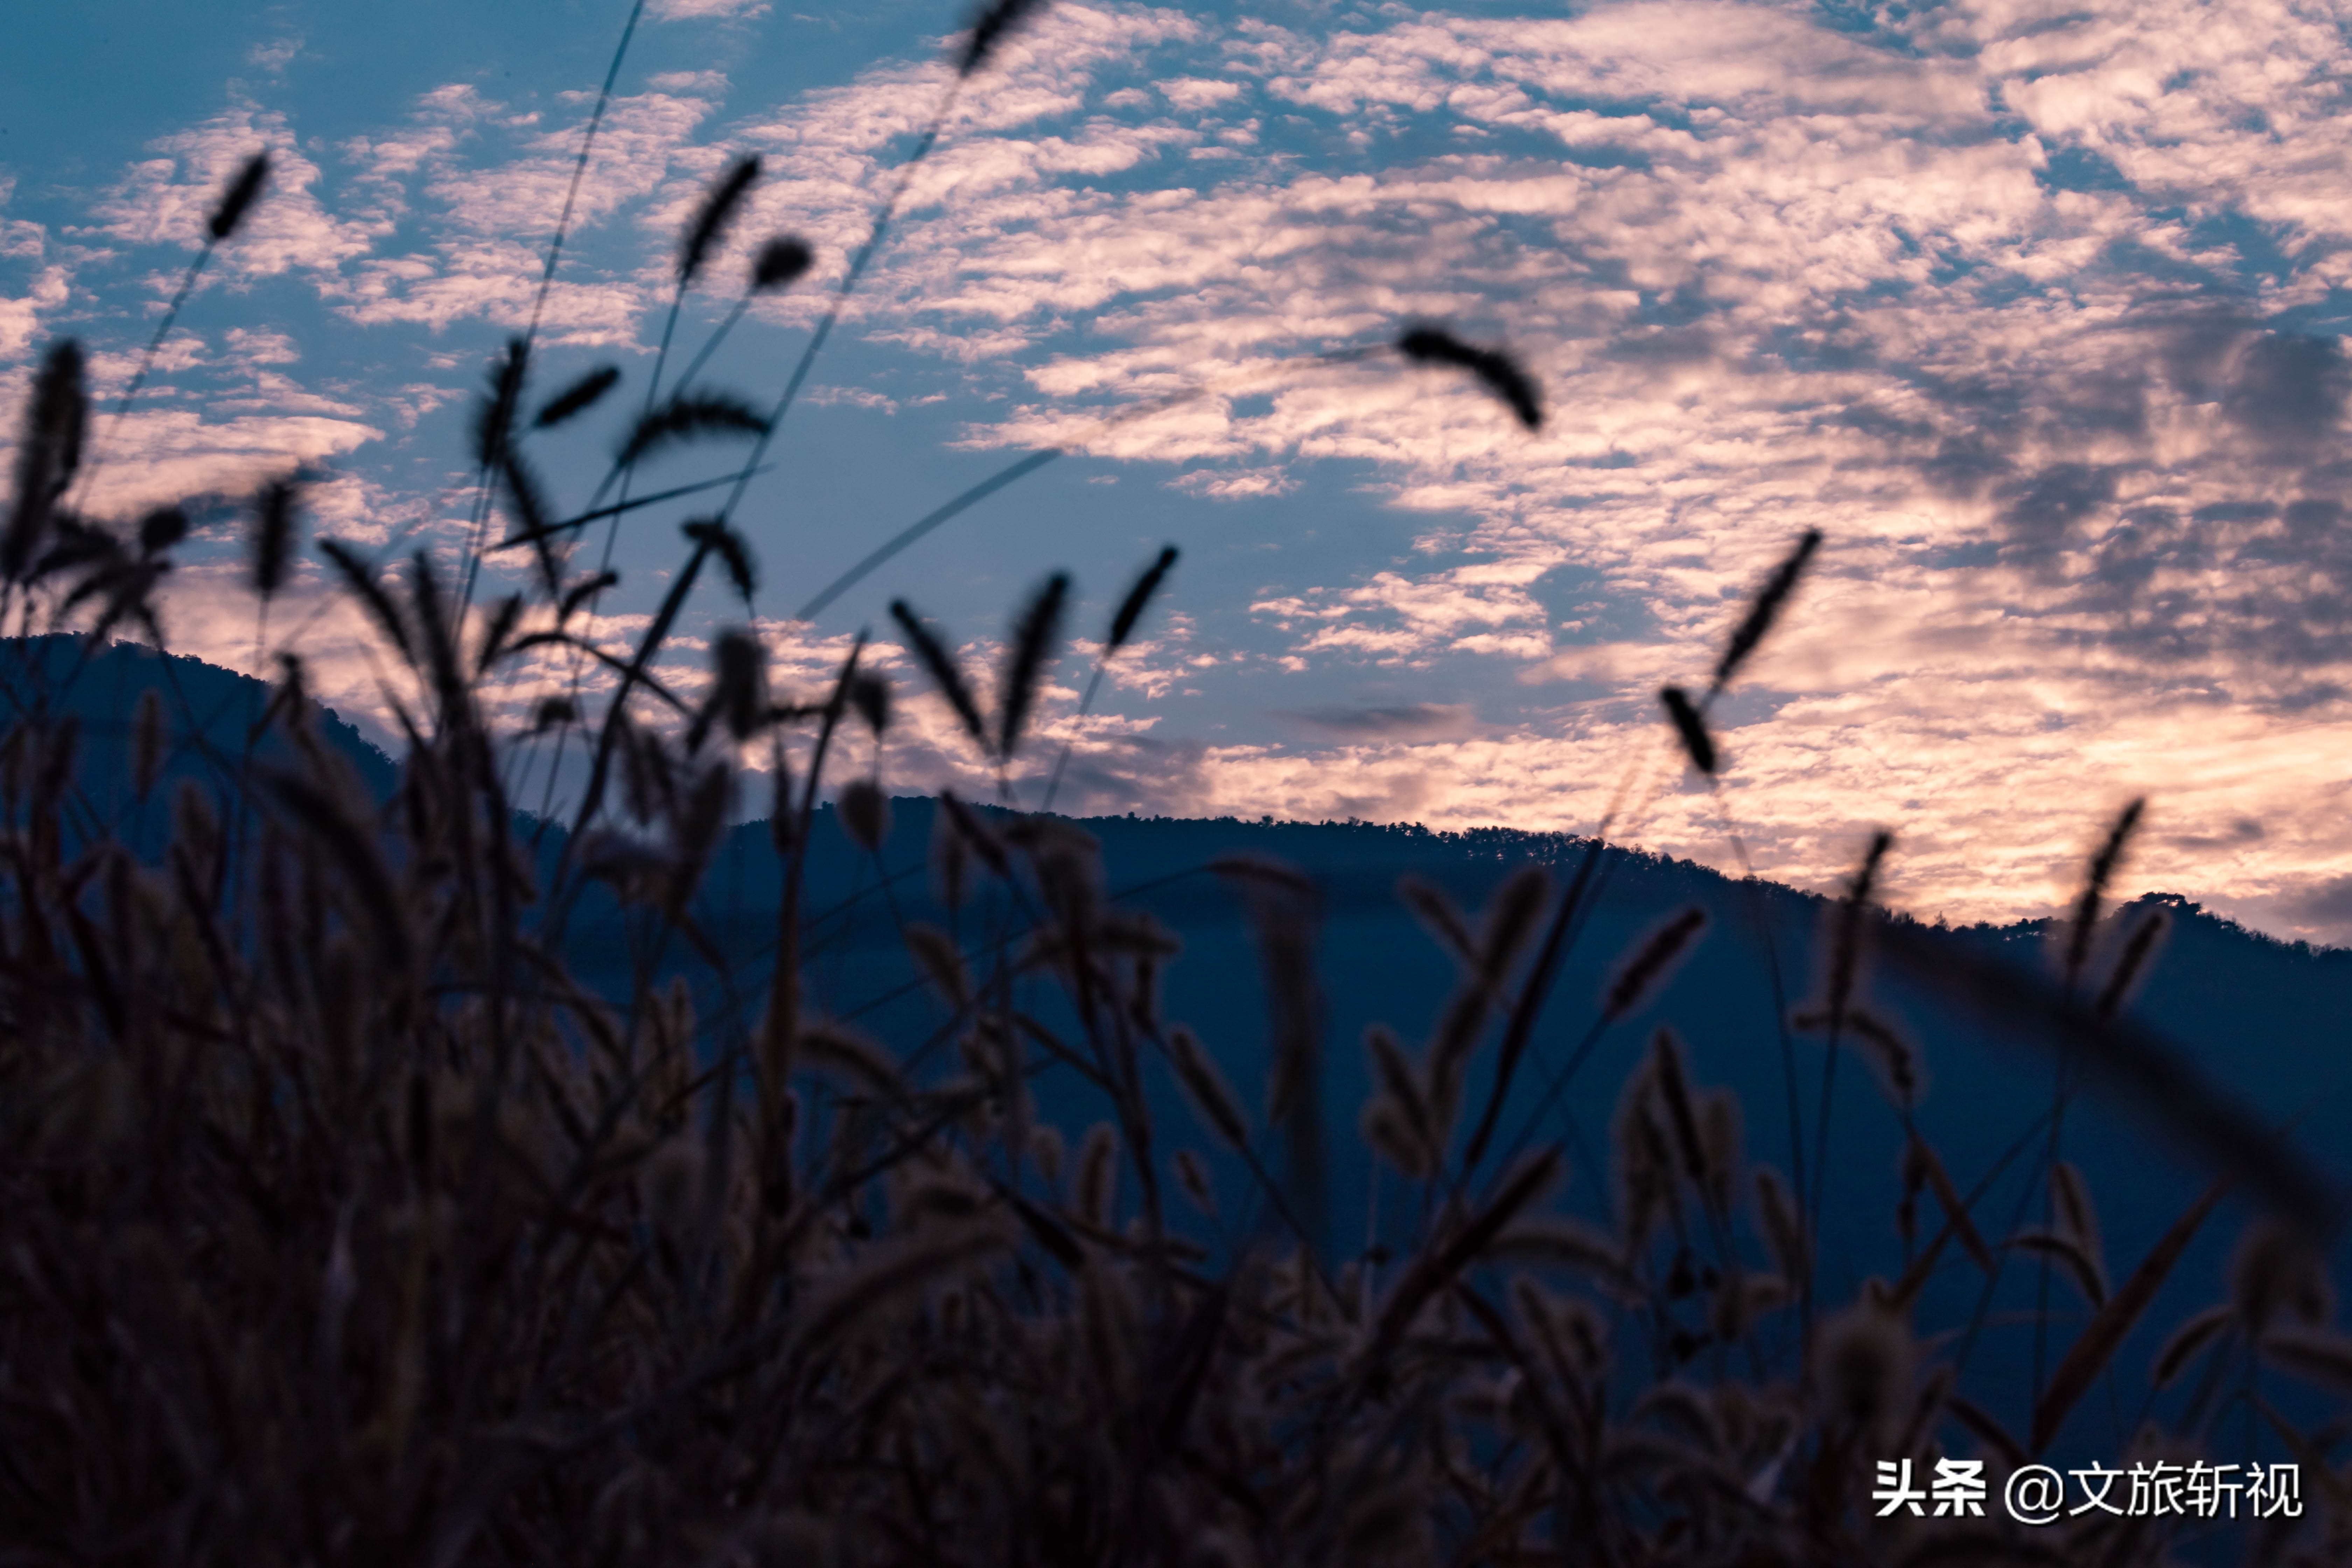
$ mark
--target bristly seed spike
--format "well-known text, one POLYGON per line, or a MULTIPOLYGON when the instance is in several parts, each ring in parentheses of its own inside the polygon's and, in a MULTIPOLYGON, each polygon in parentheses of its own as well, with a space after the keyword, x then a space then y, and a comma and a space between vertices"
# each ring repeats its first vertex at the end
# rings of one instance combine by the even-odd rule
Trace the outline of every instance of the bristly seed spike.
POLYGON ((1431 326, 1409 328, 1396 342, 1397 350, 1413 363, 1450 365, 1467 370, 1511 410, 1530 432, 1539 429, 1543 419, 1540 399, 1533 381, 1512 357, 1500 349, 1480 348, 1462 342, 1445 330, 1431 326))
POLYGON ((709 190, 682 239, 678 267, 679 287, 689 288, 713 248, 719 243, 761 171, 761 161, 756 154, 740 157, 709 190))
POLYGON ((230 238, 262 190, 268 172, 269 155, 266 149, 250 156, 226 189, 208 223, 209 241, 215 246, 230 238))
POLYGON ((1856 984, 1864 924, 1875 890, 1880 867, 1894 837, 1890 832, 1881 829, 1874 832, 1863 862, 1850 884, 1838 921, 1836 942, 1832 953, 1829 1000, 1832 1030, 1842 1027, 1856 984))
POLYGON ((1684 910, 1652 934, 1613 982, 1604 1004, 1603 1016, 1612 1023, 1629 1015, 1649 998, 1661 980, 1707 921, 1706 911, 1695 906, 1684 910))
POLYGON ((740 397, 728 394, 697 393, 666 399, 661 405, 641 417, 615 456, 616 463, 625 468, 668 446, 715 435, 764 436, 769 424, 740 397))
POLYGON ((707 547, 718 555, 732 584, 749 609, 757 590, 757 563, 741 534, 719 519, 698 519, 682 524, 682 531, 688 540, 707 547))
POLYGON ((985 62, 1000 42, 1031 13, 1042 8, 1043 0, 994 0, 975 18, 959 62, 958 76, 968 79, 985 62))
POLYGON ((1052 658, 1070 583, 1067 573, 1056 573, 1036 592, 1017 620, 1002 685, 998 742, 999 756, 1009 759, 1015 750, 1034 702, 1035 689, 1052 658))
POLYGON ((1726 686, 1771 628, 1799 577, 1822 541, 1822 531, 1816 529, 1807 531, 1793 552, 1777 566, 1730 640, 1717 664, 1704 700, 1710 702, 1726 686))
POLYGON ((2065 979, 2070 989, 2078 982, 2086 961, 2106 889, 2119 866, 2126 847, 2144 812, 2147 798, 2141 796, 2129 802, 2118 816, 2093 860, 2074 912, 2065 963, 2065 979))
POLYGON ((859 675, 850 687, 849 699, 877 740, 888 730, 891 715, 891 694, 888 680, 877 674, 867 672, 859 675))
POLYGON ((586 373, 543 405, 532 422, 535 428, 545 429, 559 426, 592 406, 618 383, 622 374, 618 366, 608 363, 586 373))
POLYGON ((79 466, 88 418, 83 355, 77 340, 62 339, 49 346, 26 407, 24 426, 16 455, 14 506, 5 533, 0 533, 0 577, 19 582, 32 561, 57 502, 66 492, 79 466))
POLYGON ((1124 647, 1150 600, 1179 557, 1179 552, 1173 544, 1163 547, 1155 562, 1140 574, 1119 606, 1113 619, 1105 647, 1105 658, 1124 647))
POLYGON ((509 337, 504 357, 492 362, 488 373, 490 393, 476 405, 474 433, 476 459, 488 471, 499 467, 510 441, 527 374, 530 344, 520 336, 509 337))
POLYGON ((752 739, 765 722, 768 711, 763 653, 755 630, 744 627, 723 628, 713 644, 714 682, 711 708, 723 719, 731 736, 740 743, 752 739))
POLYGON ((1704 719, 1682 688, 1669 686, 1661 690, 1660 697, 1675 728, 1689 760, 1703 773, 1712 776, 1717 772, 1719 758, 1715 744, 1706 727, 1704 719))
POLYGON ((795 236, 780 236, 766 241, 755 258, 751 286, 755 293, 788 286, 804 274, 813 263, 813 251, 806 242, 795 236))
POLYGON ((990 750, 990 738, 974 700, 956 662, 929 627, 901 598, 891 602, 890 612, 903 632, 909 647, 922 663, 950 704, 968 733, 985 751, 990 750))
POLYGON ((266 599, 275 595, 283 584, 293 556, 298 492, 296 480, 289 478, 270 482, 262 491, 257 502, 257 521, 254 546, 253 582, 256 591, 266 599))

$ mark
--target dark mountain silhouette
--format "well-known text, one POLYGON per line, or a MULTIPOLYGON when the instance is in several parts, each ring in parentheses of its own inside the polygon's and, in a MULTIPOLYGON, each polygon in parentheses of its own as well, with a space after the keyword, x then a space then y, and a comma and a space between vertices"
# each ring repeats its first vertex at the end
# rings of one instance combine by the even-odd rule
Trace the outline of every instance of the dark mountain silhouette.
MULTIPOLYGON (((1574 1164, 1570 1205, 1599 1217, 1611 1201, 1610 1122, 1622 1084, 1661 1025, 1685 1041, 1694 1079, 1738 1091, 1750 1155, 1822 1184, 1825 1289, 1847 1294, 1863 1275, 1897 1273, 1903 1261, 1892 1225, 1904 1135, 1876 1065, 1850 1047, 1838 1054, 1827 1142, 1817 1146, 1827 1053, 1818 1036, 1792 1034, 1784 1058, 1774 996, 1801 1013, 1820 992, 1831 903, 1818 896, 1612 846, 1599 854, 1591 900, 1500 1123, 1505 1143, 1519 1133, 1551 1072, 1589 1029, 1613 974, 1660 923, 1691 906, 1707 914, 1703 937, 1646 1007, 1610 1028, 1534 1137, 1567 1140, 1574 1164), (1792 1148, 1790 1100, 1805 1131, 1792 1148)), ((1099 843, 1105 895, 1160 921, 1184 945, 1163 976, 1163 1016, 1193 1027, 1253 1107, 1264 1104, 1268 1029, 1259 960, 1241 899, 1209 867, 1223 857, 1264 858, 1297 868, 1318 890, 1332 1245, 1351 1252, 1397 1216, 1356 1125, 1370 1086, 1363 1032, 1384 1022, 1416 1049, 1431 1032, 1456 982, 1455 964, 1396 894, 1407 872, 1444 889, 1472 921, 1508 874, 1532 862, 1565 883, 1592 847, 1569 835, 1351 824, 1124 817, 1073 824, 1099 843)), ((2174 1042, 2214 1091, 2242 1102, 2352 1187, 2352 952, 2277 942, 2171 895, 2152 895, 2114 912, 2103 925, 2091 972, 2102 979, 2131 928, 2159 910, 2171 928, 2131 1010, 2174 1042)), ((804 974, 812 1005, 932 1062, 953 1063, 946 1007, 917 980, 900 931, 918 920, 949 930, 967 947, 1020 937, 1028 917, 1018 901, 984 894, 957 911, 940 904, 929 864, 939 806, 931 799, 898 797, 878 856, 853 846, 829 805, 817 811, 806 858, 804 974)), ((1862 998, 1918 1048, 1929 1084, 1916 1118, 1964 1191, 1992 1175, 1979 1211, 1988 1234, 2038 1217, 2042 1200, 2024 1178, 2042 1166, 2056 1063, 2027 1044, 1955 1016, 1937 994, 1881 968, 1865 976, 1862 998)), ((142 820, 142 853, 153 851, 166 814, 139 811, 128 787, 131 720, 142 689, 163 689, 172 716, 194 713, 199 742, 180 739, 168 773, 230 791, 268 689, 227 670, 120 645, 89 658, 58 708, 80 719, 88 807, 107 822, 142 820)), ((764 822, 731 829, 694 909, 727 973, 675 942, 648 955, 632 916, 601 892, 578 905, 566 949, 583 976, 619 994, 640 960, 687 978, 704 1018, 751 1025, 763 994, 782 875, 764 822)), ((2148 1121, 2091 1091, 2070 1101, 2061 1152, 2084 1168, 2102 1210, 2108 1271, 2120 1279, 2215 1173, 2148 1121)), ((2138 1363, 2185 1314, 2217 1299, 2243 1201, 2206 1230, 2133 1342, 2138 1363)), ((1244 1234, 1258 1209, 1239 1161, 1214 1157, 1214 1144, 1164 1070, 1151 1085, 1164 1144, 1212 1155, 1229 1234, 1244 1234)), ((1926 930, 1927 939, 2049 973, 2052 922, 1926 930)), ((75 669, 79 642, 54 637, 8 646, 0 663, 10 694, 30 692, 35 661, 53 683, 75 669)), ((321 710, 316 730, 379 796, 395 787, 397 767, 347 724, 321 710)), ((1928 1321, 1967 1321, 1983 1287, 1976 1267, 1955 1252, 1928 1291, 1928 1321)), ((1037 1080, 1040 1106, 1074 1137, 1108 1110, 1066 1072, 1037 1080)), ((1976 1352, 2026 1377, 2026 1330, 1993 1328, 1976 1352)), ((2031 1310, 2036 1264, 2013 1258, 1996 1304, 2031 1310)), ((2131 1412, 2116 1410, 2112 1433, 2085 1421, 2075 1438, 2123 1453, 2131 1412)), ((2051 1294, 2061 1345, 2089 1310, 2056 1283, 2051 1294)), ((1495 1055, 1491 1037, 1474 1067, 1466 1104, 1483 1104, 1495 1055)), ((541 837, 541 873, 552 870, 564 835, 551 824, 541 837)), ((293 760, 274 734, 254 750, 272 766, 293 760)), ((1941 1221, 1925 1202, 1923 1234, 1941 1221)))
MULTIPOLYGON (((1820 1184, 1823 1290, 1845 1300, 1866 1276, 1895 1277, 1905 1263, 1894 1226, 1904 1134, 1879 1068, 1850 1041, 1838 1054, 1825 1161, 1817 1159, 1825 1042, 1796 1033, 1785 1068, 1774 1019, 1775 972, 1793 1013, 1820 993, 1832 901, 1774 883, 1745 882, 1697 865, 1612 847, 1603 851, 1591 912, 1566 962, 1501 1125, 1507 1139, 1523 1124, 1550 1072, 1586 1033, 1614 975, 1654 930, 1692 905, 1709 916, 1702 940, 1649 1005, 1606 1031, 1539 1133, 1567 1139, 1573 1163, 1569 1206, 1600 1219, 1612 1200, 1609 1131, 1621 1088, 1661 1025, 1684 1040, 1694 1079, 1738 1091, 1750 1155, 1820 1184), (1790 1149, 1791 1078, 1804 1146, 1790 1149)), ((1406 872, 1444 889, 1473 919, 1512 870, 1535 862, 1565 885, 1590 847, 1584 839, 1496 828, 1443 834, 1411 826, 1116 817, 1076 823, 1100 841, 1107 892, 1165 922, 1185 944, 1162 982, 1165 1016, 1192 1025, 1254 1108, 1264 1104, 1271 1038, 1258 958, 1241 899, 1205 867, 1221 856, 1263 857, 1302 870, 1319 890, 1333 1245, 1349 1255, 1398 1218, 1402 1182, 1383 1178, 1357 1127, 1371 1083, 1363 1032, 1384 1022, 1417 1049, 1432 1032, 1456 981, 1456 966, 1396 894, 1406 872)), ((2111 913, 2100 929, 2091 973, 2103 981, 2130 931, 2159 910, 2170 928, 2129 1012, 2169 1039, 2217 1095, 2237 1100, 2317 1162, 2339 1191, 2352 1186, 2352 952, 2273 941, 2174 895, 2149 895, 2111 913)), ((1988 1031, 1882 963, 1865 976, 1861 998, 1916 1047, 1928 1083, 1916 1121, 1964 1193, 1986 1184, 1976 1212, 1989 1236, 2043 1222, 2043 1170, 2057 1062, 2012 1030, 1988 1031)), ((951 921, 935 900, 925 863, 938 807, 929 799, 899 797, 881 855, 866 856, 822 808, 809 853, 809 908, 820 913, 803 966, 814 1000, 891 1042, 925 1039, 949 1015, 914 978, 898 931, 902 921, 951 921)), ((2093 1089, 2069 1099, 2059 1152, 2084 1170, 2098 1206, 2110 1281, 2125 1279, 2216 1173, 2157 1121, 2093 1089)), ((2040 1277, 2033 1256, 2011 1254, 1988 1302, 1982 1272, 1953 1247, 1926 1291, 1924 1322, 1989 1323, 1971 1352, 1993 1385, 2015 1391, 2002 1416, 2025 1429, 2040 1277)), ((2227 1264, 2252 1207, 2237 1197, 2199 1236, 2114 1366, 2121 1388, 2144 1387, 2147 1364, 2179 1321, 2226 1296, 2227 1264)), ((712 929, 758 969, 772 938, 777 862, 763 823, 738 829, 703 900, 712 929)), ((1163 1070, 1151 1087, 1163 1142, 1207 1156, 1236 1232, 1257 1212, 1250 1186, 1163 1070)), ((2048 974, 2063 935, 2053 921, 1922 931, 1923 936, 2048 974)), ((2078 1417, 2065 1442, 2086 1456, 2126 1453, 2137 1413, 2105 1400, 2078 1417)), ((1110 1109, 1066 1074, 1038 1080, 1040 1105, 1074 1134, 1110 1109)), ((2092 1310, 2062 1278, 2050 1280, 2045 1369, 2061 1355, 2092 1310)), ((1472 1069, 1467 1105, 1483 1104, 1496 1050, 1491 1035, 1472 1069)), ((956 929, 968 949, 989 934, 979 910, 968 907, 956 929)), ((1942 1223, 1932 1198, 1921 1199, 1922 1242, 1942 1223)))
MULTIPOLYGON (((171 799, 183 780, 194 784, 225 805, 236 800, 256 767, 292 767, 299 759, 280 726, 255 732, 272 699, 270 684, 189 657, 164 655, 129 641, 92 649, 79 636, 57 635, 0 641, 0 728, 30 719, 53 724, 70 720, 78 729, 77 787, 65 807, 68 843, 101 829, 120 833, 144 855, 158 852, 169 830, 171 799), (152 689, 163 703, 167 740, 158 784, 143 809, 134 788, 134 727, 142 697, 152 689)), ((380 798, 391 793, 398 774, 393 761, 331 710, 312 702, 309 707, 315 737, 351 767, 361 784, 380 798)))

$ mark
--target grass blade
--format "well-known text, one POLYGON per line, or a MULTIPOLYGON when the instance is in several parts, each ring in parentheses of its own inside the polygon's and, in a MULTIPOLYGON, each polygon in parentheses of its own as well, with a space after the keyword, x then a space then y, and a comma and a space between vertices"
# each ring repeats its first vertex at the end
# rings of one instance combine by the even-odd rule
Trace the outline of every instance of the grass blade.
POLYGON ((865 577, 920 539, 971 506, 1063 455, 1059 448, 1031 453, 988 479, 973 486, 885 542, 821 591, 797 612, 796 619, 811 621, 865 577))
POLYGON ((2179 1218, 2133 1273, 2098 1311, 2056 1370, 2035 1409, 2032 1442, 2032 1452, 2042 1453, 2081 1396, 2089 1389, 2150 1303, 2201 1225, 2218 1205, 2230 1184, 2218 1181, 2179 1218))
POLYGON ((1999 1034, 2038 1037, 2089 1068, 2094 1077, 2139 1106, 2157 1122, 2223 1173, 2244 1183, 2262 1202, 2313 1237, 2332 1235, 2341 1219, 2341 1201, 2326 1179, 2263 1122, 2197 1069, 2182 1052, 2151 1031, 2123 1020, 2101 1020, 2043 977, 1953 943, 1937 942, 1892 922, 1880 922, 1883 948, 1919 981, 1965 1007, 1999 1034))

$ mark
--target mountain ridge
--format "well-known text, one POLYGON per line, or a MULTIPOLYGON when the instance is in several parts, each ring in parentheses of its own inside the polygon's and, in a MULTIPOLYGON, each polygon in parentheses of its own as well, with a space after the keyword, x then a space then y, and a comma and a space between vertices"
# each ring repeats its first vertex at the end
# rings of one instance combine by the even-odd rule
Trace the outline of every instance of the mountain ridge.
MULTIPOLYGON (((1661 1026, 1675 1031, 1695 1079, 1737 1092, 1756 1155, 1786 1170, 1824 1159, 1843 1201, 1825 1205, 1820 1247, 1832 1274, 1884 1273, 1905 1132, 1867 1057, 1842 1074, 1821 1038, 1780 1027, 1818 992, 1832 897, 1571 834, 1351 822, 1127 816, 1059 819, 1095 840, 1109 896, 1160 921, 1182 945, 1160 979, 1160 1013, 1192 1026, 1232 1081, 1253 1100, 1271 1049, 1258 949, 1243 903, 1213 873, 1223 857, 1266 857, 1297 868, 1320 895, 1314 970, 1324 999, 1324 1089, 1331 1168, 1360 1184, 1332 1193, 1334 1235, 1371 1234, 1381 1225, 1383 1177, 1356 1123, 1373 1080, 1359 1040, 1383 1025, 1412 1048, 1433 1034, 1458 976, 1454 962, 1395 895, 1407 873, 1444 890, 1473 926, 1505 877, 1529 862, 1560 869, 1596 855, 1587 921, 1558 976, 1504 1125, 1571 1150, 1575 1204, 1606 1210, 1614 1183, 1606 1142, 1613 1106, 1661 1026), (1592 1058, 1537 1121, 1533 1103, 1633 952, 1664 921, 1692 907, 1707 923, 1680 967, 1632 1017, 1596 1033, 1592 1058)), ((2128 930, 2158 912, 2171 928, 2133 1004, 2135 1015, 2176 1042, 2206 1080, 2274 1126, 2297 1124, 2338 1189, 2352 1186, 2351 1042, 2352 951, 2268 937, 2177 893, 2128 900, 2103 918, 2093 973, 2104 975, 2128 930)), ((941 810, 932 796, 891 796, 892 827, 876 853, 854 844, 831 803, 818 807, 805 847, 805 991, 812 1009, 888 1040, 929 1039, 950 1016, 924 988, 904 942, 907 923, 921 920, 968 942, 1014 906, 950 908, 929 874, 941 810)), ((1926 1064, 1916 1119, 1964 1186, 1981 1179, 2006 1218, 2002 1161, 2054 1092, 2053 1059, 1985 1037, 1929 990, 1879 972, 1861 994, 1926 1064)), ((80 772, 95 795, 125 798, 136 676, 181 688, 169 706, 211 715, 204 744, 165 772, 220 784, 205 768, 240 755, 270 688, 202 661, 120 644, 89 657, 67 710, 88 725, 80 772)), ((782 873, 765 821, 728 828, 692 909, 727 974, 679 942, 656 958, 656 976, 686 983, 704 1019, 751 1021, 772 951, 782 873)), ((2095 1100, 2069 1116, 2066 1150, 2103 1197, 2107 1241, 2120 1268, 2139 1257, 2210 1178, 2147 1130, 2095 1100)), ((579 906, 564 955, 585 982, 620 994, 638 972, 629 911, 600 888, 579 906)), ((2029 966, 2046 965, 2060 919, 1953 926, 1897 915, 1909 927, 2029 966)), ((2173 1321, 2217 1289, 2233 1226, 2218 1226, 2189 1250, 2150 1322, 2173 1321)), ((380 799, 397 787, 397 765, 329 710, 314 722, 380 799)), ((1174 1143, 1212 1144, 1172 1078, 1150 1079, 1150 1101, 1174 1143)), ((1040 1079, 1040 1107, 1073 1131, 1105 1110, 1084 1087, 1040 1079)), ((0 678, 81 658, 69 640, 0 649, 0 678)), ((1967 1314, 1974 1281, 1948 1269, 1927 1290, 1937 1312, 1967 1314)), ((1474 1058, 1464 1100, 1477 1106, 1492 1080, 1493 1047, 1474 1058)), ((169 815, 149 812, 134 842, 152 855, 169 815)), ((555 824, 541 838, 541 886, 564 842, 555 824)), ((254 755, 289 762, 270 735, 254 755)), ((1218 1178, 1238 1192, 1244 1178, 1226 1162, 1218 1178)), ((1992 1354, 2018 1351, 1995 1333, 1992 1354)))

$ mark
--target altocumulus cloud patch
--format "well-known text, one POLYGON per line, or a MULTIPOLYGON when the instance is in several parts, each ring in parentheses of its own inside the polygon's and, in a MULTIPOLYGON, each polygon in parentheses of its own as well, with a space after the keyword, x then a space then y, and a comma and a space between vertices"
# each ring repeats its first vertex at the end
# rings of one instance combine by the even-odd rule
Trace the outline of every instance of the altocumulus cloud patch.
MULTIPOLYGON (((1939 10, 1853 32, 1777 6, 1654 0, 1561 16, 1402 11, 1338 23, 1303 12, 1061 5, 1008 47, 910 191, 903 223, 845 318, 844 342, 892 367, 891 407, 944 409, 949 437, 979 453, 1073 439, 1163 493, 1205 540, 1244 517, 1272 549, 1249 578, 1190 604, 1176 707, 1111 694, 1110 727, 1053 709, 1093 805, 1123 809, 1176 757, 1193 795, 1318 816, 1345 797, 1432 821, 1587 828, 1654 731, 1654 684, 1698 678, 1761 572, 1808 526, 1831 542, 1727 726, 1723 801, 1664 786, 1633 831, 1656 847, 1722 861, 1727 813, 1771 874, 1826 886, 1875 824, 1900 833, 1895 896, 1952 915, 2024 913, 2058 898, 2107 803, 2147 788, 2180 831, 2152 841, 2131 872, 2284 931, 2342 932, 2352 841, 2331 812, 2346 726, 2342 303, 2347 265, 2342 32, 2283 6, 2132 5, 1939 10), (1297 357, 1379 341, 1411 319, 1509 347, 1540 381, 1551 419, 1532 439, 1461 378, 1370 366, 1297 373, 1297 357), (1102 413, 1203 382, 1236 390, 1090 437, 1102 413), (1301 521, 1349 505, 1395 520, 1378 540, 1301 521), (2262 821, 2251 840, 2202 825, 2262 821)), ((175 266, 190 212, 240 135, 299 154, 276 225, 225 279, 266 307, 191 321, 199 354, 167 382, 182 423, 126 427, 125 452, 215 453, 206 483, 226 486, 244 445, 205 405, 233 394, 365 484, 422 539, 449 536, 453 406, 501 333, 527 315, 588 96, 455 78, 411 83, 404 107, 360 124, 299 100, 305 49, 209 119, 153 128, 149 153, 35 220, 11 196, 0 349, 19 368, 51 331, 133 340, 87 304, 175 266)), ((743 28, 799 25, 745 5, 677 4, 659 64, 622 83, 579 202, 578 249, 545 307, 550 336, 643 365, 659 326, 675 225, 729 158, 756 151, 770 170, 718 271, 787 225, 817 248, 811 289, 754 307, 766 370, 797 346, 943 78, 921 47, 824 82, 770 83, 730 51, 743 28)), ((1005 548, 1038 570, 1087 518, 1055 510, 1005 522, 1005 548)), ((946 742, 908 769, 966 767, 946 742)))

